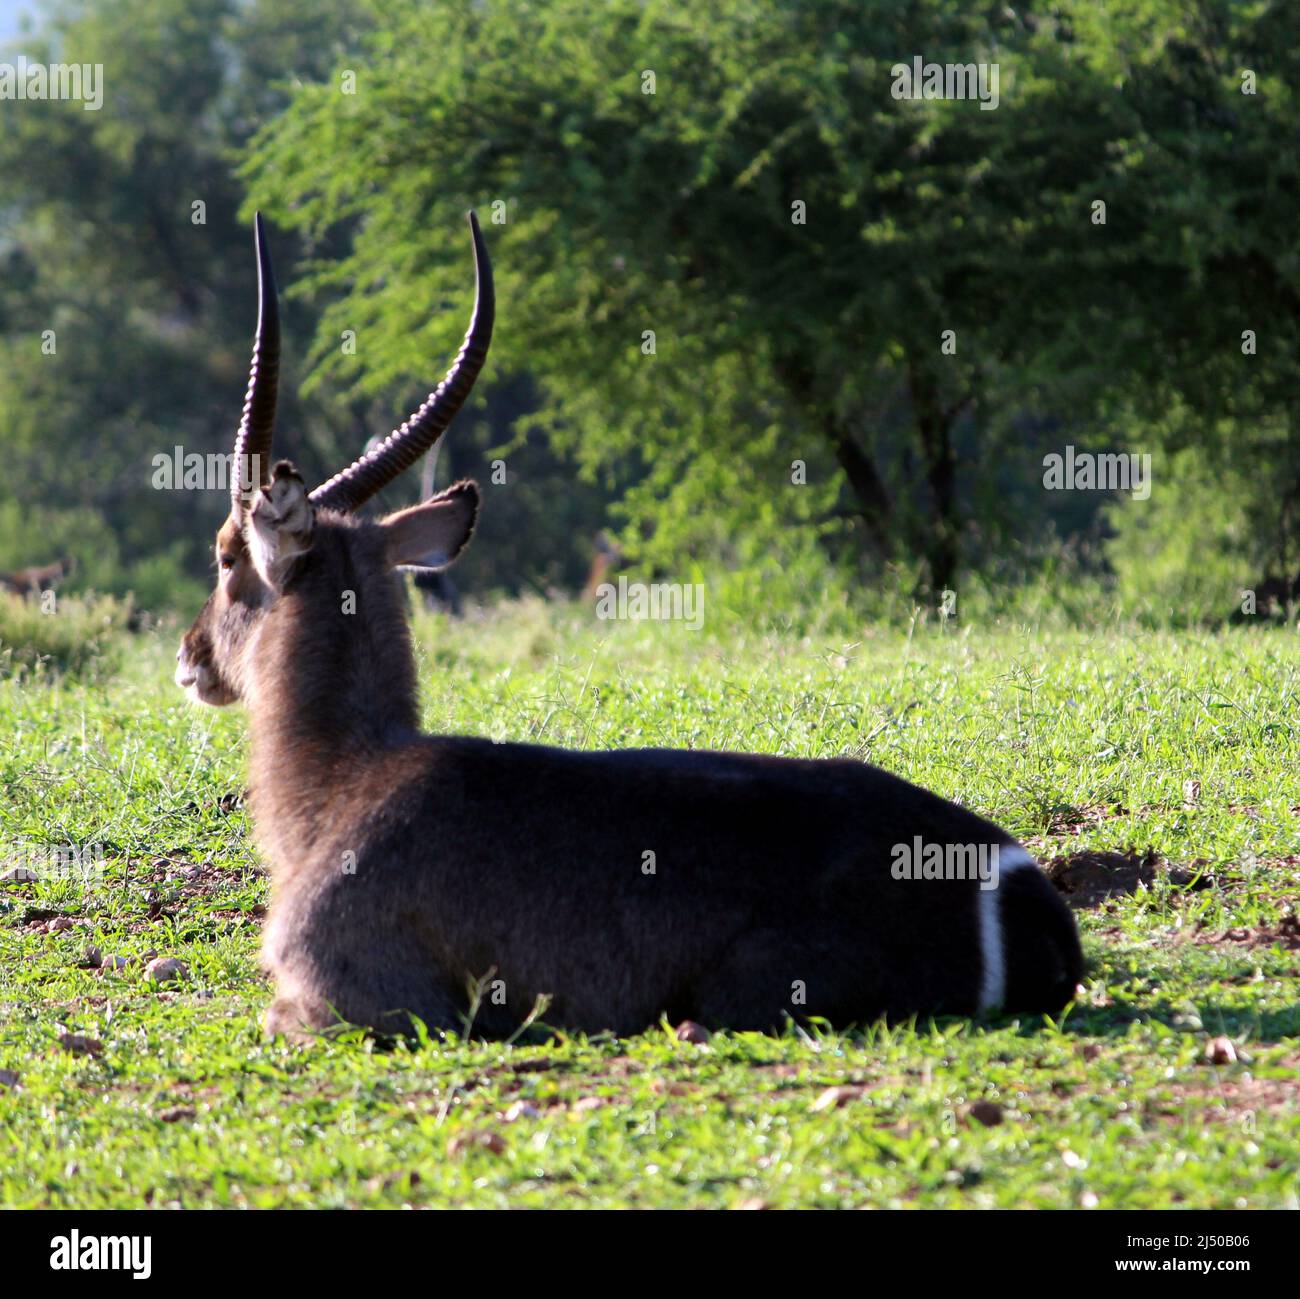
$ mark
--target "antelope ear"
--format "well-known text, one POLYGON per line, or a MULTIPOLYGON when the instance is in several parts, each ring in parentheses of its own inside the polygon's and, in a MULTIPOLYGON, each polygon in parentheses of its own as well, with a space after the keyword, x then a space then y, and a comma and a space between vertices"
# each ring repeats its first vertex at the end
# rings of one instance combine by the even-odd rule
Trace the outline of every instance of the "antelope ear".
POLYGON ((434 569, 444 568, 456 559, 469 541, 475 525, 480 499, 479 488, 475 482, 462 480, 421 504, 390 515, 380 523, 385 532, 388 562, 393 566, 410 565, 434 569))
POLYGON ((314 512, 303 480, 294 466, 288 461, 279 461, 272 469, 271 480, 258 494, 253 503, 245 529, 245 538, 254 567, 265 582, 277 591, 281 588, 293 561, 310 548, 314 525, 314 512))

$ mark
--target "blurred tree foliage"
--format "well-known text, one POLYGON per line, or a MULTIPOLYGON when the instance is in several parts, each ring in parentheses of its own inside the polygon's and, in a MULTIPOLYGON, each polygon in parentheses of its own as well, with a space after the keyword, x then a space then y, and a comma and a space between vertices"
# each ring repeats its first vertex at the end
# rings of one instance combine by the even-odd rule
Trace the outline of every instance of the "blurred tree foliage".
MULTIPOLYGON (((333 14, 303 0, 273 6, 276 21, 223 0, 122 0, 52 6, 38 37, 16 45, 31 60, 103 64, 104 108, 91 113, 76 102, 7 102, 1 105, 0 172, 7 178, 0 213, 0 411, 12 503, 0 512, 0 563, 38 563, 46 552, 71 549, 81 561, 77 580, 106 590, 136 586, 151 605, 166 601, 182 565, 196 578, 208 565, 212 531, 221 518, 220 492, 154 491, 152 459, 157 453, 226 451, 239 416, 256 292, 247 229, 238 212, 244 193, 231 171, 232 154, 274 104, 256 80, 265 61, 309 75, 330 67, 346 30, 343 5, 333 14)), ((284 404, 290 427, 306 414, 289 387, 284 404)))
MULTIPOLYGON (((270 213, 289 306, 282 449, 320 473, 401 418, 437 377, 463 331, 470 290, 465 208, 480 210, 498 271, 498 332, 484 390, 447 439, 438 480, 473 472, 488 490, 483 542, 466 557, 466 586, 577 586, 589 537, 615 501, 626 547, 650 568, 684 573, 703 563, 759 574, 796 566, 816 582, 819 564, 933 598, 966 568, 1012 580, 1033 556, 1072 541, 1139 592, 1149 563, 1157 599, 1177 607, 1183 570, 1208 609, 1206 538, 1212 536, 1226 613, 1240 583, 1300 564, 1300 429, 1296 428, 1298 44, 1300 11, 1263 0, 1060 0, 1039 4, 745 0, 704 8, 659 0, 328 1, 86 0, 50 10, 40 49, 106 64, 106 107, 1 104, 0 433, 20 473, 7 489, 54 534, 74 527, 121 582, 167 549, 196 572, 193 497, 148 490, 148 456, 167 448, 224 449, 238 413, 254 294, 247 222, 255 203, 270 213), (1151 501, 1043 490, 1043 455, 1066 446, 1155 454, 1157 475, 1151 501), (893 97, 895 64, 997 64, 999 103, 893 97), (40 355, 40 333, 57 330, 58 358, 40 355), (207 225, 191 224, 193 201, 207 202, 207 225)), ((0 563, 18 521, 0 507, 0 563)))
MULTIPOLYGON (((154 456, 229 451, 242 404, 256 301, 250 225, 234 163, 254 128, 282 110, 296 80, 324 77, 357 42, 367 20, 347 0, 269 0, 251 5, 217 0, 81 0, 47 7, 41 30, 0 57, 102 63, 105 95, 98 113, 69 102, 0 101, 0 438, 8 468, 0 501, 0 568, 39 563, 69 551, 80 560, 74 585, 135 592, 145 608, 200 600, 211 563, 211 541, 228 503, 221 491, 155 490, 154 456)), ((307 345, 316 328, 315 308, 286 295, 278 450, 322 478, 359 454, 369 437, 385 434, 441 375, 445 355, 422 355, 400 383, 357 397, 327 385, 300 395, 307 345)), ((590 487, 551 508, 555 486, 567 485, 573 473, 541 443, 532 458, 547 486, 516 492, 514 516, 484 523, 500 536, 476 558, 481 585, 580 584, 591 537, 605 519, 605 492, 590 487), (559 535, 559 544, 548 558, 542 540, 559 535)), ((438 475, 488 472, 486 450, 508 438, 511 422, 536 399, 526 382, 500 386, 450 437, 438 475)), ((272 236, 283 288, 293 281, 302 247, 284 230, 272 236)), ((458 319, 467 312, 473 269, 462 246, 454 305, 458 319)), ((331 258, 346 248, 347 231, 311 247, 312 258, 331 258)), ((394 506, 415 498, 416 475, 388 493, 394 506)))

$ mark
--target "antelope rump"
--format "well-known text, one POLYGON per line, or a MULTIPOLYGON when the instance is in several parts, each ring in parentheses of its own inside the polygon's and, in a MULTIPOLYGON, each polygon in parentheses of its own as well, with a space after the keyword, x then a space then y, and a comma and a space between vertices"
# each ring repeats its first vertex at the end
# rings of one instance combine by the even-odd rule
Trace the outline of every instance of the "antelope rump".
POLYGON ((426 1028, 510 1036, 546 998, 545 1022, 572 1030, 635 1033, 665 1016, 721 1027, 765 1030, 817 1015, 839 1025, 918 1014, 1061 1010, 1081 978, 1081 951, 1071 913, 1027 853, 1008 834, 969 811, 863 762, 668 750, 580 751, 420 733, 414 658, 397 567, 443 568, 469 543, 481 498, 469 481, 378 521, 355 511, 432 447, 468 395, 487 355, 496 304, 483 232, 470 214, 478 289, 469 330, 447 377, 408 421, 370 452, 310 493, 292 463, 271 461, 280 333, 274 277, 261 218, 256 219, 259 315, 247 396, 236 440, 231 512, 216 536, 217 586, 179 648, 176 682, 205 704, 246 703, 251 733, 251 816, 273 880, 262 958, 276 985, 265 1028, 297 1038, 347 1023, 390 1034, 426 1028), (896 870, 899 845, 979 846, 998 866, 988 873, 896 870))

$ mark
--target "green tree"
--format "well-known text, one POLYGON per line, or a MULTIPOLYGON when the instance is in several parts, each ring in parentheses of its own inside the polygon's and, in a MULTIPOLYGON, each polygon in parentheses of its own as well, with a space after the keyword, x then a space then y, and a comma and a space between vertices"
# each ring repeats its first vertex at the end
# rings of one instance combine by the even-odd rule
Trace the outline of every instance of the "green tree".
POLYGON ((579 0, 430 7, 406 1, 382 6, 349 94, 338 76, 299 89, 288 112, 258 136, 249 170, 257 200, 317 239, 344 222, 354 230, 350 256, 317 274, 315 288, 345 293, 324 315, 317 359, 323 370, 366 391, 389 382, 430 347, 418 304, 451 294, 464 261, 460 212, 471 203, 490 215, 503 301, 497 365, 534 372, 544 385, 550 429, 592 464, 643 455, 648 475, 627 506, 664 558, 759 513, 773 526, 850 527, 877 557, 922 553, 935 588, 955 580, 961 515, 956 427, 974 421, 1043 327, 1068 312, 1071 290, 1096 298, 1087 244, 1089 179, 1107 168, 1107 90, 1068 41, 999 8, 980 12, 939 0, 911 6, 753 1, 712 10, 619 0, 601 7, 599 23, 579 0), (895 98, 893 66, 917 51, 933 62, 1000 62, 1013 106, 895 98), (372 343, 363 357, 333 356, 327 345, 344 320, 359 321, 372 343), (790 481, 806 463, 809 488, 790 481))

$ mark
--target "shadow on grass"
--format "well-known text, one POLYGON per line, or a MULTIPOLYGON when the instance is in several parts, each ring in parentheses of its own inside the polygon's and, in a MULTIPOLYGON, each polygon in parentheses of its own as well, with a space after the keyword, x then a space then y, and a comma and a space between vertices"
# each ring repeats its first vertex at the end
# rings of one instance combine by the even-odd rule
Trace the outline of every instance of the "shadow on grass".
MULTIPOLYGON (((1243 1037, 1255 1042, 1273 1044, 1291 1040, 1300 1041, 1300 1003, 1262 1010, 1250 1006, 1227 1005, 1213 999, 1189 999, 1178 1004, 1162 1000, 1149 1005, 1114 1008, 1077 1007, 1068 1015, 1062 1031, 1071 1036, 1116 1039, 1125 1036, 1133 1025, 1158 1024, 1177 1034, 1222 1034, 1232 1037, 1243 1037)), ((1021 1025, 1021 1034, 1040 1031, 1039 1026, 1021 1025)))

